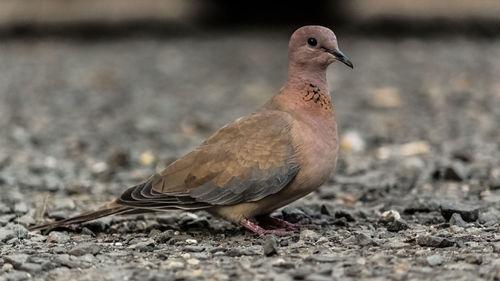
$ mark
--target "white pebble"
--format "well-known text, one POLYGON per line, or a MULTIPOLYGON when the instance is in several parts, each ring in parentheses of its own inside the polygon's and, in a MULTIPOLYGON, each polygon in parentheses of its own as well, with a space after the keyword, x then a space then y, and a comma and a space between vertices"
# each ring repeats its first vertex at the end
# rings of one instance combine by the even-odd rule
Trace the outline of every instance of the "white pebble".
POLYGON ((189 265, 198 265, 200 262, 200 260, 192 258, 190 259, 188 259, 187 262, 189 265))
POLYGON ((382 213, 381 217, 381 221, 386 222, 392 222, 400 219, 401 218, 400 213, 394 210, 390 210, 383 213, 382 213))

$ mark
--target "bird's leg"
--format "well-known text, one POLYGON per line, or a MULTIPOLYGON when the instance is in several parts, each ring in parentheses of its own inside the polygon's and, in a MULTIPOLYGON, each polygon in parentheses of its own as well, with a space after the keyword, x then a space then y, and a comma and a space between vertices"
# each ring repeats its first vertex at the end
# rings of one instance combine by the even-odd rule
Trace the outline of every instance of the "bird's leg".
POLYGON ((282 236, 291 234, 291 232, 289 232, 285 229, 284 228, 280 229, 276 229, 268 230, 264 229, 255 223, 247 219, 243 219, 240 221, 240 225, 253 232, 260 235, 271 234, 282 236))
POLYGON ((263 226, 269 226, 277 228, 280 228, 288 230, 297 230, 303 227, 299 224, 297 224, 291 223, 285 220, 273 217, 269 215, 264 215, 256 217, 257 221, 263 226))

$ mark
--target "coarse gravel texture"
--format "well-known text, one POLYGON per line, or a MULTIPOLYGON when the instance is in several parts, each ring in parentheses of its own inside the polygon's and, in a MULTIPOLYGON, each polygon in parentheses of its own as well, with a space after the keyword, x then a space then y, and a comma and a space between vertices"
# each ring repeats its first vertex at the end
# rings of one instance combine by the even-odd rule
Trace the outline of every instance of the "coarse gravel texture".
POLYGON ((47 235, 27 231, 25 226, 48 219, 60 219, 97 207, 189 151, 219 127, 239 116, 249 113, 278 91, 286 73, 287 32, 237 31, 171 38, 134 37, 92 41, 43 38, 28 40, 5 39, 0 48, 0 280, 430 280, 500 280, 500 142, 500 39, 438 38, 362 38, 337 32, 341 48, 355 63, 354 71, 338 63, 330 67, 328 77, 342 137, 342 151, 337 171, 320 190, 273 214, 291 221, 313 224, 289 236, 257 237, 239 227, 212 217, 204 212, 194 214, 177 212, 106 218, 69 229, 60 229, 47 235))

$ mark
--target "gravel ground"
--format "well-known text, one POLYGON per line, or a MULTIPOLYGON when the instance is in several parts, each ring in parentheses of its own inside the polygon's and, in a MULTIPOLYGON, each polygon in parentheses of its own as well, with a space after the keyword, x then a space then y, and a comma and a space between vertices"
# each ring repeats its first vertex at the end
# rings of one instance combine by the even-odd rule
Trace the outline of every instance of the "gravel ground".
POLYGON ((222 33, 171 39, 138 38, 92 41, 53 39, 3 41, 0 49, 0 280, 411 280, 500 280, 500 152, 499 148, 500 130, 500 40, 453 38, 419 40, 415 38, 369 38, 349 37, 339 31, 340 46, 355 64, 354 72, 339 63, 330 68, 329 81, 342 134, 342 151, 337 172, 319 191, 274 213, 292 222, 303 221, 316 225, 284 237, 257 237, 234 225, 218 220, 203 212, 194 214, 171 212, 155 215, 111 217, 45 235, 27 232, 25 226, 46 219, 59 219, 96 207, 189 151, 220 126, 258 107, 278 90, 285 76, 287 32, 241 32, 237 34, 222 33))

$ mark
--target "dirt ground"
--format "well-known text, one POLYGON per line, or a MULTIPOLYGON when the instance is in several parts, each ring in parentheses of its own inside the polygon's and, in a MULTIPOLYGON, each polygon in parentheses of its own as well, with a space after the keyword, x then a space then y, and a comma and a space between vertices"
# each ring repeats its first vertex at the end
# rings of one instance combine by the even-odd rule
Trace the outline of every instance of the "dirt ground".
POLYGON ((338 63, 330 67, 328 78, 342 137, 342 152, 337 171, 320 190, 274 213, 292 222, 305 221, 317 225, 283 237, 257 237, 237 226, 218 220, 203 212, 193 214, 173 212, 135 217, 116 216, 46 235, 26 231, 25 226, 46 219, 59 219, 99 206, 191 150, 212 132, 233 119, 254 110, 279 90, 286 73, 287 32, 237 31, 162 39, 142 37, 90 41, 43 38, 36 40, 4 40, 0 47, 0 280, 382 280, 500 280, 500 148, 500 40, 454 37, 420 39, 411 37, 391 38, 362 38, 337 32, 341 48, 355 64, 354 71, 338 63))

